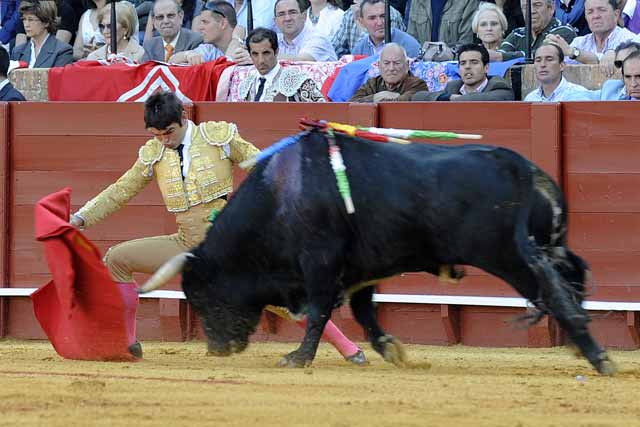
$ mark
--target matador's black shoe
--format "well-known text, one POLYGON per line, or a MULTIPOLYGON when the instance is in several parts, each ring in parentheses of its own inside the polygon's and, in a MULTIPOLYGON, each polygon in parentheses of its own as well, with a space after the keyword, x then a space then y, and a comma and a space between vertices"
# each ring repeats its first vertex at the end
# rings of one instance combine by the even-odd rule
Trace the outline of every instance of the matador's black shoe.
POLYGON ((139 359, 143 359, 143 352, 141 344, 138 340, 136 342, 132 344, 128 347, 128 351, 135 357, 139 359))
POLYGON ((369 365, 369 362, 366 357, 364 353, 360 348, 357 352, 350 356, 345 357, 345 361, 346 360, 351 363, 358 366, 364 366, 369 365))

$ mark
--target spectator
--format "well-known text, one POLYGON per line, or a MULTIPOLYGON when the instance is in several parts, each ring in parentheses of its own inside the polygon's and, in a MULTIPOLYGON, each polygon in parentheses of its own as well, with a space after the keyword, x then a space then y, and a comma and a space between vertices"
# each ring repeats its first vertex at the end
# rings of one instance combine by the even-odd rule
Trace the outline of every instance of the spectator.
POLYGON ((175 53, 169 62, 176 63, 184 63, 192 65, 204 63, 224 56, 243 66, 251 64, 251 58, 243 45, 244 41, 234 34, 237 27, 235 9, 224 0, 207 3, 197 22, 197 30, 202 34, 204 43, 192 50, 175 53))
MULTIPOLYGON (((360 6, 361 0, 356 0, 345 13, 342 18, 341 24, 337 31, 332 38, 332 44, 338 58, 344 55, 351 54, 357 41, 367 34, 366 30, 362 25, 360 21, 360 6)), ((391 27, 404 31, 406 28, 403 21, 402 16, 395 8, 390 7, 391 21, 391 27)))
POLYGON ((314 80, 296 67, 281 67, 278 62, 278 36, 274 31, 264 28, 256 28, 247 39, 247 46, 255 68, 241 84, 239 90, 241 98, 246 101, 267 102, 279 101, 296 102, 325 102, 324 97, 318 88, 314 80))
MULTIPOLYGON (((355 55, 364 55, 371 56, 380 52, 385 44, 385 7, 384 0, 362 0, 360 6, 360 19, 368 34, 363 36, 355 45, 352 53, 355 55)), ((391 33, 391 41, 400 45, 405 49, 407 55, 414 58, 419 56, 420 44, 410 35, 398 29, 392 28, 391 33)))
POLYGON ((479 5, 478 11, 474 14, 471 25, 473 32, 487 50, 496 50, 502 42, 508 25, 507 20, 500 7, 494 4, 484 2, 479 5))
POLYGON ((57 11, 55 1, 41 0, 36 2, 22 1, 20 7, 20 14, 28 39, 26 43, 16 46, 13 52, 12 59, 26 62, 29 68, 47 68, 63 66, 73 62, 73 49, 69 44, 62 42, 55 38, 57 11))
POLYGON ((596 64, 602 62, 608 64, 613 63, 614 57, 613 52, 620 43, 635 39, 636 35, 625 28, 618 27, 617 22, 620 12, 617 5, 617 0, 585 0, 585 13, 589 28, 593 33, 577 37, 569 44, 559 36, 550 34, 547 38, 550 42, 557 44, 570 59, 568 63, 574 63, 596 64), (608 50, 611 54, 604 56, 608 50))
MULTIPOLYGON (((567 100, 574 101, 595 101, 599 100, 606 101, 611 101, 628 99, 628 94, 626 90, 624 80, 621 75, 621 79, 609 80, 604 82, 601 89, 597 90, 591 90, 574 94, 570 94, 567 100)), ((624 60, 632 54, 640 50, 640 43, 634 42, 626 42, 621 44, 616 48, 614 66, 621 70, 624 60)))
POLYGON ((621 26, 628 29, 636 34, 640 33, 640 1, 634 0, 621 0, 619 3, 619 7, 622 11, 620 22, 621 26))
POLYGON ((310 6, 307 10, 307 14, 306 25, 312 28, 317 33, 322 35, 329 39, 337 32, 341 24, 344 12, 341 8, 341 0, 310 0, 310 6))
MULTIPOLYGON (((58 14, 57 19, 57 27, 56 38, 65 43, 71 44, 73 38, 77 31, 78 26, 74 10, 68 2, 67 0, 55 0, 58 14)), ((26 42, 26 37, 24 25, 20 22, 17 28, 16 43, 22 44, 22 43, 26 42)))
POLYGON ((412 0, 410 7, 407 32, 422 44, 426 42, 443 42, 450 46, 473 42, 473 36, 471 25, 472 17, 478 7, 478 0, 412 0))
MULTIPOLYGON (((183 11, 183 20, 181 26, 187 29, 192 30, 196 27, 197 19, 203 8, 203 0, 175 0, 178 5, 183 11)), ((147 40, 159 34, 154 28, 153 13, 154 2, 150 1, 144 1, 137 9, 138 14, 147 14, 145 32, 141 40, 147 40)))
POLYGON ((455 80, 448 83, 444 91, 434 92, 419 92, 411 99, 415 101, 509 101, 514 100, 513 90, 505 80, 496 76, 487 77, 489 66, 489 53, 483 46, 470 44, 461 46, 458 52, 459 58, 459 73, 462 80, 455 80))
POLYGON ((13 86, 10 82, 8 78, 9 61, 9 55, 7 51, 2 47, 0 47, 0 101, 6 102, 11 101, 26 101, 25 97, 17 90, 13 86))
POLYGON ((104 45, 104 38, 98 27, 97 11, 106 5, 106 0, 83 0, 87 7, 87 9, 82 15, 79 22, 75 41, 73 47, 73 56, 75 60, 79 60, 85 58, 93 51, 104 45))
MULTIPOLYGON (((116 37, 117 47, 117 54, 125 57, 131 61, 138 63, 141 62, 145 52, 137 41, 137 32, 138 26, 137 15, 134 5, 126 1, 119 1, 115 3, 116 7, 116 17, 117 21, 116 26, 117 33, 116 37)), ((102 60, 107 59, 111 53, 111 12, 112 4, 109 3, 98 11, 97 19, 100 22, 99 27, 105 39, 105 45, 88 55, 87 59, 92 60, 102 60)))
POLYGON ((413 95, 420 91, 429 91, 426 83, 421 79, 410 74, 409 69, 409 62, 405 51, 403 47, 395 43, 390 43, 385 45, 380 54, 379 64, 380 76, 369 79, 354 95, 350 100, 352 102, 372 102, 395 101, 410 101, 413 95))
MULTIPOLYGON (((264 27, 264 28, 275 29, 276 25, 274 19, 274 11, 276 0, 265 0, 255 1, 252 2, 253 18, 253 28, 264 27)), ((246 0, 226 0, 235 7, 238 25, 244 28, 248 28, 247 19, 247 4, 246 0)), ((301 10, 305 10, 306 6, 301 9, 301 10)))
POLYGON ((562 25, 572 26, 576 30, 578 35, 586 35, 589 31, 589 29, 585 17, 585 0, 555 0, 555 17, 559 20, 562 25))
POLYGON ((494 4, 502 11, 506 18, 508 24, 504 34, 508 34, 516 28, 520 27, 525 26, 524 18, 522 12, 520 4, 520 0, 487 0, 488 3, 494 4))
MULTIPOLYGON (((562 25, 554 16, 555 9, 554 0, 531 0, 532 43, 531 50, 533 53, 543 43, 548 34, 555 34, 560 36, 570 43, 576 36, 575 30, 569 26, 562 25)), ((505 61, 525 56, 527 47, 526 27, 520 27, 511 32, 503 42, 497 51, 489 51, 490 55, 491 61, 505 61)), ((527 0, 521 0, 521 4, 523 12, 526 18, 527 12, 527 0)))
POLYGON ((534 62, 535 76, 540 86, 525 97, 524 101, 537 102, 558 102, 567 100, 567 96, 577 92, 586 91, 585 87, 569 82, 563 75, 563 71, 565 67, 564 54, 559 46, 552 44, 544 44, 535 51, 534 58, 534 62))
POLYGON ((336 54, 329 40, 325 37, 314 32, 313 29, 306 25, 306 15, 303 11, 302 0, 276 0, 274 9, 276 24, 281 32, 278 36, 278 44, 279 48, 278 59, 282 60, 305 61, 316 61, 320 62, 337 60, 336 54))
POLYGON ((154 5, 153 14, 153 20, 154 26, 160 35, 145 41, 143 46, 145 51, 143 61, 154 60, 168 62, 174 53, 195 49, 203 40, 201 35, 190 30, 182 27, 184 13, 181 8, 175 0, 157 0, 154 5))
POLYGON ((8 50, 10 43, 14 41, 17 32, 17 28, 20 22, 19 8, 20 4, 20 0, 14 1, 0 1, 0 43, 8 50))
POLYGON ((622 64, 622 72, 624 85, 627 95, 626 99, 635 101, 640 100, 640 51, 635 51, 625 58, 622 64))

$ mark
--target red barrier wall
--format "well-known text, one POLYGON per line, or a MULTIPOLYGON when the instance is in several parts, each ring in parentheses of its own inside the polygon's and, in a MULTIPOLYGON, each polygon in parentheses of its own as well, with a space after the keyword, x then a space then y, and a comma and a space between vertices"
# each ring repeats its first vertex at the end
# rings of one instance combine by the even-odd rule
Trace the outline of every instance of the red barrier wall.
MULTIPOLYGON (((571 246, 591 264, 595 286, 592 291, 591 299, 604 300, 640 301, 640 194, 640 145, 637 120, 640 115, 640 106, 635 103, 602 102, 598 103, 567 103, 562 105, 563 141, 565 164, 565 189, 570 211, 569 239, 571 246)), ((596 317, 593 323, 597 337, 613 345, 624 347, 638 347, 638 313, 619 313, 602 317, 607 313, 600 313, 601 318, 596 317), (626 327, 630 334, 619 334, 626 327)))
MULTIPOLYGON (((9 150, 9 142, 7 137, 9 129, 9 104, 2 102, 0 106, 0 209, 0 287, 9 287, 8 266, 7 267, 8 258, 7 254, 9 241, 9 227, 7 207, 10 202, 9 183, 10 168, 7 162, 7 157, 9 150)), ((0 297, 0 338, 6 336, 8 325, 8 298, 4 298, 0 297)))

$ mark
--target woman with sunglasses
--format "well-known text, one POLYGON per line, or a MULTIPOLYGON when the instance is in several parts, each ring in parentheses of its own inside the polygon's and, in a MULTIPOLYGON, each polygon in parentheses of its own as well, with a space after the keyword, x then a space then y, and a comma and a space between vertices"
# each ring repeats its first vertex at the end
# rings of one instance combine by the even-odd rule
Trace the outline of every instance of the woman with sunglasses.
MULTIPOLYGON (((133 62, 140 63, 144 54, 144 49, 137 41, 138 25, 137 14, 133 5, 126 1, 115 2, 117 19, 116 28, 116 32, 117 54, 133 62)), ((111 10, 112 4, 109 3, 98 11, 98 15, 99 29, 104 37, 105 45, 88 55, 87 60, 101 60, 108 59, 111 54, 111 10)))

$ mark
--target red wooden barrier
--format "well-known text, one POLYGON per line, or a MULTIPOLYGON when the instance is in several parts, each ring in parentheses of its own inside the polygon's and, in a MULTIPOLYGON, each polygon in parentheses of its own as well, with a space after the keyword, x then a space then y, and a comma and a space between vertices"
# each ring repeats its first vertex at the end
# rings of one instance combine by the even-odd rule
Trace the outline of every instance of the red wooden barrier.
MULTIPOLYGON (((10 168, 7 163, 7 157, 9 141, 8 137, 9 129, 9 104, 2 102, 0 106, 0 200, 0 287, 9 287, 9 281, 7 263, 9 226, 7 208, 10 203, 9 183, 10 168)), ((8 298, 4 298, 0 297, 0 338, 6 335, 8 327, 8 298)))
MULTIPOLYGON (((592 291, 592 299, 605 300, 640 301, 640 196, 638 189, 640 182, 640 143, 637 136, 640 106, 635 103, 602 102, 598 103, 565 103, 562 107, 566 194, 569 202, 571 226, 569 236, 571 244, 591 265, 596 286, 592 291)), ((637 348, 640 344, 638 337, 640 329, 636 313, 599 314, 604 317, 595 319, 594 328, 598 337, 611 345, 637 348), (629 334, 620 334, 621 329, 628 329, 629 334)))

